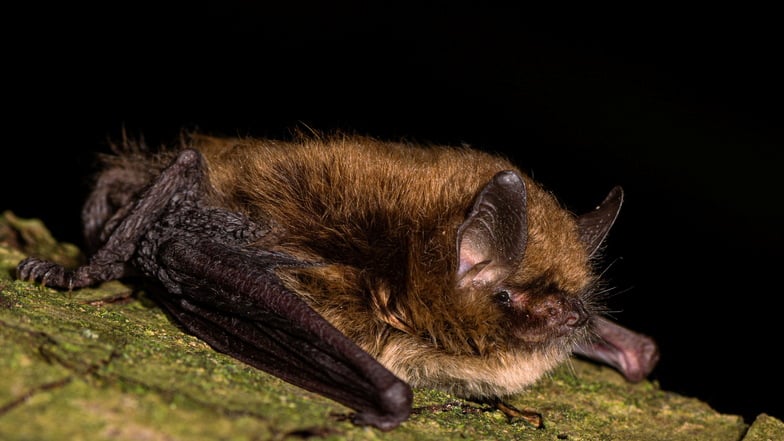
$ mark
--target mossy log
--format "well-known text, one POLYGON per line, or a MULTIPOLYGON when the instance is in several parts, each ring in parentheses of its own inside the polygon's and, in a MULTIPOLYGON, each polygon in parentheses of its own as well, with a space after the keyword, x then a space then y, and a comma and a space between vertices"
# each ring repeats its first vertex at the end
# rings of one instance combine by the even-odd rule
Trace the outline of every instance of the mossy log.
POLYGON ((39 221, 19 219, 8 211, 0 217, 0 425, 0 440, 249 440, 315 438, 338 440, 378 439, 397 440, 488 439, 499 440, 763 440, 784 439, 784 422, 763 414, 749 427, 740 416, 719 414, 702 401, 663 390, 654 382, 627 383, 613 370, 578 360, 571 361, 511 401, 517 407, 536 410, 544 415, 545 429, 536 429, 522 421, 509 421, 503 413, 432 390, 415 390, 415 414, 394 431, 386 432, 352 425, 348 420, 351 410, 325 398, 300 389, 217 352, 199 340, 181 331, 142 291, 115 281, 95 288, 65 292, 14 279, 14 266, 29 253, 77 266, 82 257, 75 246, 57 243, 39 221))

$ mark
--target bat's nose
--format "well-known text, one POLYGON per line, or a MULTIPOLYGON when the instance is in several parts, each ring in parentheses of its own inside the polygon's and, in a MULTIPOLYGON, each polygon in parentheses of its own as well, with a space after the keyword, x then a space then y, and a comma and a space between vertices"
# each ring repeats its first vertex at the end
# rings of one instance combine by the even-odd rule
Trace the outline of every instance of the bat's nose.
POLYGON ((576 328, 584 326, 587 322, 587 314, 582 313, 578 312, 571 312, 567 313, 564 321, 564 325, 571 327, 576 328))
POLYGON ((582 303, 579 299, 570 299, 558 294, 552 294, 539 299, 532 307, 532 311, 538 316, 544 318, 550 326, 565 326, 575 328, 583 326, 587 323, 588 315, 582 303))
POLYGON ((565 313, 564 318, 564 325, 575 328, 585 326, 588 320, 588 314, 582 302, 578 300, 570 302, 571 308, 565 313))

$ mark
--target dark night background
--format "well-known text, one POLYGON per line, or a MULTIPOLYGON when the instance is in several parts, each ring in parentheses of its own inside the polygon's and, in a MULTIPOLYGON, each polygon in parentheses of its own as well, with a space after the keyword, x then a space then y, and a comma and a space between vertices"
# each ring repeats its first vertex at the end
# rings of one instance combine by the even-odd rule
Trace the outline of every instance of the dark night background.
POLYGON ((0 209, 10 209, 20 216, 42 218, 58 238, 80 244, 79 212, 95 152, 107 151, 107 140, 120 138, 122 129, 153 144, 172 141, 183 127, 221 134, 288 136, 292 128, 343 129, 390 139, 470 145, 506 154, 551 190, 571 210, 582 213, 597 204, 614 184, 622 184, 627 199, 607 246, 608 278, 616 288, 610 304, 618 321, 658 339, 662 360, 652 376, 665 389, 704 399, 720 412, 744 415, 748 423, 762 411, 784 419, 781 353, 782 327, 782 175, 784 163, 782 29, 772 11, 574 11, 576 20, 521 9, 437 7, 408 10, 359 5, 264 7, 248 2, 229 6, 172 11, 116 6, 111 10, 31 10, 6 13, 3 47, 3 147, 0 159, 0 209))

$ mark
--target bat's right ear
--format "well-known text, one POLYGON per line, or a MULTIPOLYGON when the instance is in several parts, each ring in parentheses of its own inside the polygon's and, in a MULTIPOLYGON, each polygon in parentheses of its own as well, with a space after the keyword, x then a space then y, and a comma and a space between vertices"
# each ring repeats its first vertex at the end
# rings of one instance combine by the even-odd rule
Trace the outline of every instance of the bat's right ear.
POLYGON ((456 279, 458 287, 493 285, 503 280, 521 263, 527 242, 526 192, 524 181, 515 171, 503 171, 495 175, 476 197, 472 210, 458 229, 457 238, 458 257, 456 279))
POLYGON ((593 255, 598 249, 609 232, 619 213, 623 200, 623 189, 619 186, 615 186, 609 193, 601 204, 592 211, 581 215, 577 218, 578 230, 581 242, 585 245, 589 255, 593 255))

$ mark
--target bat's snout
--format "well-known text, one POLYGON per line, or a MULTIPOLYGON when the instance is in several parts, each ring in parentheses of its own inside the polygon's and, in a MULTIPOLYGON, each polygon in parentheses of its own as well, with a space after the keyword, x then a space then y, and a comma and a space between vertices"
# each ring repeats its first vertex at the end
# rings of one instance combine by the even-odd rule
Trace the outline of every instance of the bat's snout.
POLYGON ((549 327, 558 328, 564 327, 569 328, 578 328, 586 325, 588 321, 589 316, 585 308, 579 299, 569 299, 559 294, 551 294, 543 297, 534 302, 530 308, 533 315, 543 320, 549 327))

